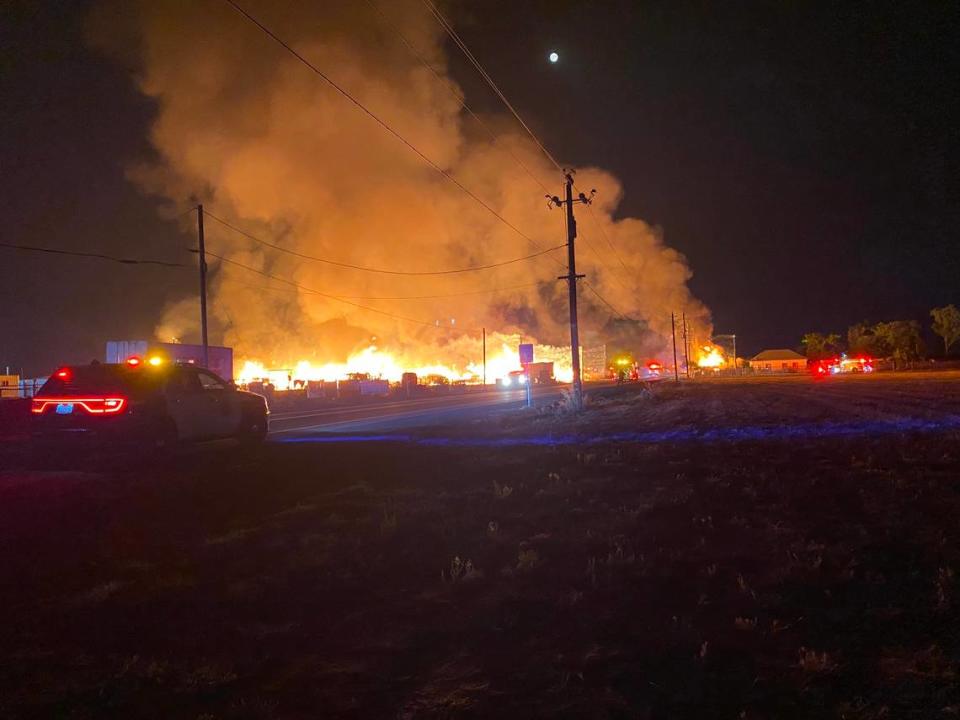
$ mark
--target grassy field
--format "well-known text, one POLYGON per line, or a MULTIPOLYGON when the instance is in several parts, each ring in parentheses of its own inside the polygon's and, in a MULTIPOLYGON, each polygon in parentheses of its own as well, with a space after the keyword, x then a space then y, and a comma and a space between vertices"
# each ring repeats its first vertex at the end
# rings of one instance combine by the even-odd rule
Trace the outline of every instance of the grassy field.
POLYGON ((224 445, 189 450, 160 464, 93 458, 70 464, 18 453, 0 454, 0 718, 381 718, 456 717, 723 718, 948 718, 960 716, 960 374, 931 373, 854 378, 730 380, 624 388, 618 396, 595 401, 578 419, 550 410, 459 426, 400 441, 270 444, 253 450, 224 445))

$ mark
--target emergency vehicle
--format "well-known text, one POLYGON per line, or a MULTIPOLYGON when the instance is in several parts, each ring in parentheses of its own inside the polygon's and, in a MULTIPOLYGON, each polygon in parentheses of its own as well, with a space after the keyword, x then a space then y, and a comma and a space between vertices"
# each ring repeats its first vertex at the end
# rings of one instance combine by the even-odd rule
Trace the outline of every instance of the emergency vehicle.
POLYGON ((241 390, 207 369, 190 364, 180 365, 155 356, 144 359, 134 355, 122 363, 92 363, 88 365, 63 367, 54 372, 31 401, 34 434, 40 438, 86 437, 112 440, 144 442, 160 447, 172 445, 179 441, 230 438, 260 442, 267 436, 269 409, 263 396, 241 390))

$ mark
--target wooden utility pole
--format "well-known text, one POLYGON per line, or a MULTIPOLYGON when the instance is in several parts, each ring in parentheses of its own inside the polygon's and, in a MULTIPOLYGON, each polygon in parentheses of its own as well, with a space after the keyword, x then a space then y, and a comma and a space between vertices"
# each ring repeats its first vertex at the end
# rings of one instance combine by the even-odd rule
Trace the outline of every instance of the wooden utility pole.
POLYGON ((686 373, 687 378, 690 378, 689 354, 687 325, 685 314, 685 312, 682 313, 683 331, 683 335, 684 353, 686 373))
POLYGON ((672 337, 673 359, 675 374, 675 381, 679 383, 679 373, 677 353, 676 342, 675 313, 671 311, 671 325, 672 337))
POLYGON ((204 218, 203 205, 199 204, 197 208, 198 214, 198 237, 200 288, 201 328, 203 355, 203 367, 208 369, 209 365, 208 331, 207 318, 206 273, 207 269, 205 254, 204 225, 204 218))
POLYGON ((577 300, 577 280, 585 276, 576 274, 575 242, 576 236, 576 224, 573 208, 575 202, 590 204, 593 192, 589 198, 581 192, 576 200, 573 197, 573 181, 572 170, 564 173, 565 183, 565 199, 561 200, 556 196, 547 196, 550 203, 557 206, 566 205, 567 240, 568 254, 568 274, 557 278, 567 280, 569 291, 570 330, 571 342, 571 355, 573 375, 572 385, 575 410, 582 410, 583 404, 582 383, 580 363, 577 300))

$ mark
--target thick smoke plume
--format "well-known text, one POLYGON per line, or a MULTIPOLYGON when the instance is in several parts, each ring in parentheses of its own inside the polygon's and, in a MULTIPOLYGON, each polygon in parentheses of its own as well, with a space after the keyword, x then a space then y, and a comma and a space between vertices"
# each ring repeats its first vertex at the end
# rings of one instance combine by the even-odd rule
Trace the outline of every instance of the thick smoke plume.
MULTIPOLYGON (((225 3, 147 0, 99 5, 91 21, 97 44, 130 59, 142 92, 157 102, 157 114, 150 137, 156 156, 130 173, 143 190, 166 198, 177 212, 200 200, 213 213, 248 232, 296 252, 368 267, 409 271, 440 270, 493 263, 533 253, 537 249, 433 169, 225 3)), ((284 367, 301 358, 335 362, 373 343, 415 363, 476 364, 481 330, 558 345, 569 342, 566 286, 555 278, 565 271, 565 250, 488 271, 444 276, 410 277, 370 273, 322 264, 272 251, 207 219, 207 248, 218 255, 353 303, 428 323, 418 325, 295 288, 212 259, 211 340, 234 346, 238 355, 284 367), (410 296, 452 296, 413 300, 383 299, 410 296)), ((382 18, 367 3, 335 0, 320 4, 245 0, 250 11, 455 178, 545 249, 565 242, 563 211, 547 209, 543 190, 510 155, 515 156, 555 193, 561 193, 561 176, 510 117, 484 118, 496 131, 496 141, 464 111, 447 83, 440 82, 399 39, 401 32, 443 77, 447 75, 442 31, 420 2, 380 2, 382 18)), ((637 218, 611 219, 622 192, 617 178, 597 168, 581 168, 577 177, 579 189, 597 188, 593 213, 579 207, 579 268, 608 302, 640 323, 613 322, 613 312, 588 290, 581 293, 581 336, 584 347, 611 341, 651 355, 663 352, 669 340, 671 310, 685 310, 699 338, 709 336, 709 313, 686 289, 690 271, 683 256, 665 245, 658 231, 637 218), (627 269, 610 251, 598 224, 616 247, 627 269), (606 268, 597 262, 595 252, 603 252, 606 268)), ((197 303, 191 296, 166 308, 157 330, 160 339, 198 337, 197 303)), ((473 48, 481 57, 495 48, 473 48)))

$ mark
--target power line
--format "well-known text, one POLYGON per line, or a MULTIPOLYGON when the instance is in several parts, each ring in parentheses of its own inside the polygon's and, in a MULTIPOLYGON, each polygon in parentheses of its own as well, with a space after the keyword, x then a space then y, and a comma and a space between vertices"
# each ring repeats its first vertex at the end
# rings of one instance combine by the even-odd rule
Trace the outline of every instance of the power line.
POLYGON ((149 259, 134 259, 118 257, 104 254, 83 252, 6 243, 0 241, 0 247, 4 247, 13 249, 77 257, 81 257, 106 260, 127 265, 154 265, 166 267, 188 267, 181 263, 171 262, 149 259))
POLYGON ((562 172, 562 168, 552 155, 524 121, 516 110, 459 36, 434 3, 430 0, 422 0, 441 26, 454 41, 492 89, 503 102, 540 149, 557 169, 562 172))
MULTIPOLYGON (((459 104, 490 136, 492 145, 496 146, 497 136, 491 127, 466 104, 465 99, 450 82, 435 69, 426 58, 403 33, 395 24, 391 23, 373 0, 366 0, 367 4, 371 7, 385 25, 395 33, 406 47, 417 59, 450 93, 459 104)), ((541 187, 545 193, 550 193, 549 189, 515 153, 507 147, 501 148, 514 160, 529 177, 541 187)))
MULTIPOLYGON (((389 317, 430 327, 439 327, 435 323, 399 315, 353 302, 345 298, 316 290, 287 279, 282 278, 239 262, 230 259, 207 250, 206 254, 216 258, 223 262, 236 266, 271 279, 328 299, 334 300, 356 308, 389 317)), ((193 253, 198 251, 194 249, 189 250, 193 253)))
POLYGON ((628 286, 612 271, 618 268, 615 268, 603 262, 602 254, 584 234, 581 231, 578 236, 585 242, 587 247, 597 259, 600 266, 605 269, 610 271, 610 277, 621 287, 629 293, 635 292, 635 290, 628 286))
MULTIPOLYGON (((498 293, 539 286, 541 283, 527 283, 518 285, 481 290, 444 294, 409 296, 371 296, 339 295, 338 297, 354 300, 413 300, 442 299, 498 293)), ((290 293, 295 293, 299 291, 282 288, 264 287, 253 286, 227 278, 223 281, 235 284, 241 284, 252 289, 290 293)), ((311 295, 309 291, 304 291, 311 295)))
POLYGON ((384 129, 405 145, 431 167, 479 204, 502 223, 539 249, 539 244, 506 219, 492 207, 461 183, 452 175, 425 154, 385 121, 303 56, 266 26, 232 0, 223 0, 326 82, 339 93, 376 122, 384 129))
MULTIPOLYGON (((525 239, 544 254, 559 248, 543 250, 539 244, 506 219, 499 213, 421 151, 397 131, 262 23, 232 0, 223 0, 343 96, 411 150, 432 168, 479 204, 506 226, 525 239)), ((545 155, 559 169, 563 169, 521 117, 513 106, 465 45, 431 0, 423 0, 433 15, 465 54, 481 75, 507 107, 545 155)), ((395 315, 353 303, 343 298, 314 291, 317 294, 377 313, 429 326, 435 324, 395 315)), ((225 258, 220 259, 296 287, 301 288, 297 283, 276 277, 225 258)), ((590 285, 584 284, 612 310, 622 317, 627 317, 618 311, 590 285)), ((277 250, 286 250, 277 246, 277 250)))
MULTIPOLYGON (((432 0, 422 0, 433 16, 460 49, 493 91, 500 99, 538 147, 548 159, 559 171, 563 169, 506 97, 499 87, 479 62, 455 30, 452 25, 443 15, 432 0)), ((588 210, 604 236, 622 266, 629 271, 593 214, 592 208, 588 204, 588 210)), ((584 238, 587 245, 595 254, 600 265, 605 268, 610 269, 604 260, 602 255, 593 248, 588 239, 584 238)))
POLYGON ((636 320, 621 312, 615 307, 588 282, 584 278, 584 286, 588 289, 598 298, 611 310, 622 319, 629 320, 636 322, 636 320))
POLYGON ((197 211, 200 205, 194 205, 185 210, 170 218, 170 220, 177 220, 189 214, 197 211))
POLYGON ((205 215, 237 233, 269 248, 304 259, 344 268, 373 273, 404 276, 433 276, 459 274, 496 268, 532 259, 565 247, 565 245, 560 245, 542 250, 536 253, 513 259, 485 265, 439 271, 402 271, 368 267, 328 259, 297 252, 262 239, 231 224, 206 210, 205 215))
POLYGON ((442 299, 492 294, 540 286, 539 282, 528 283, 505 287, 501 287, 482 290, 460 292, 458 293, 426 295, 414 296, 396 296, 392 297, 384 296, 342 296, 351 299, 380 300, 411 300, 442 299))
POLYGON ((630 271, 613 244, 600 222, 593 213, 592 207, 588 206, 588 210, 595 224, 610 247, 618 261, 625 271, 629 273, 630 271))

